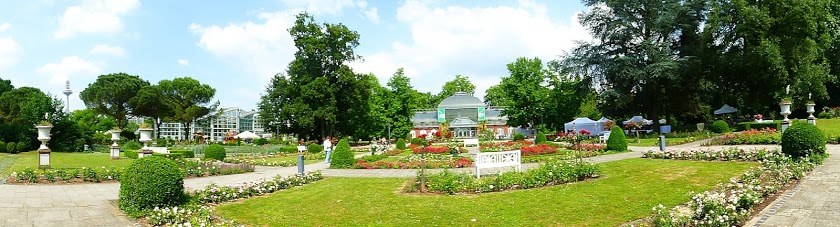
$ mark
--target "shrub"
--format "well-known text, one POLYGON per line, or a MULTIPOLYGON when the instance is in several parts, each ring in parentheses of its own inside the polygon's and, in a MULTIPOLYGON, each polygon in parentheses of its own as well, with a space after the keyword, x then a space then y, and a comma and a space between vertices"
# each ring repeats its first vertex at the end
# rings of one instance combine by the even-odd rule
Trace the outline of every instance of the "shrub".
POLYGON ((165 207, 177 205, 184 199, 184 189, 183 182, 184 176, 181 170, 175 162, 158 156, 157 155, 133 161, 123 173, 120 179, 119 204, 119 208, 125 211, 130 216, 134 217, 138 216, 145 210, 149 210, 155 207, 165 207))
POLYGON ((627 142, 626 137, 623 130, 619 127, 617 126, 613 126, 611 130, 610 136, 607 140, 607 150, 618 151, 626 151, 627 149, 627 142))
POLYGON ((547 139, 545 134, 541 132, 538 132, 535 138, 535 144, 543 144, 547 142, 547 139))
POLYGON ((420 144, 420 138, 413 138, 410 140, 411 144, 420 144))
POLYGON ((259 145, 264 145, 269 143, 269 141, 267 139, 263 138, 258 138, 254 140, 254 144, 259 145))
POLYGON ((216 144, 215 144, 208 146, 205 151, 204 158, 207 159, 214 159, 219 161, 223 161, 224 160, 226 156, 226 152, 224 147, 220 145, 216 144))
POLYGON ((349 168, 353 166, 354 156, 352 151, 346 139, 342 139, 338 144, 334 150, 331 155, 331 168, 349 168))
POLYGON ((402 150, 406 149, 405 141, 401 138, 397 140, 396 144, 396 148, 402 150))
POLYGON ((525 138, 525 136, 521 133, 516 133, 514 136, 514 141, 518 141, 526 139, 525 138))
POLYGON ((12 153, 13 154, 17 153, 15 149, 16 147, 16 143, 14 142, 10 142, 8 143, 7 143, 5 148, 8 153, 12 153))
POLYGON ((279 147, 277 152, 280 153, 293 153, 298 152, 297 146, 282 146, 280 147, 279 147))
POLYGON ((710 130, 715 133, 722 133, 727 132, 729 131, 729 127, 727 123, 725 121, 721 120, 717 120, 711 125, 710 130))
MULTIPOLYGON (((319 153, 324 151, 324 146, 316 144, 312 144, 308 146, 307 147, 307 151, 310 153, 319 153)), ((333 146, 333 150, 335 150, 334 148, 333 146)))
POLYGON ((135 150, 125 149, 124 152, 125 157, 132 159, 137 159, 139 157, 138 154, 138 150, 135 150))
POLYGON ((802 157, 808 155, 812 156, 825 154, 826 148, 826 137, 823 132, 813 125, 808 123, 798 123, 790 126, 782 135, 782 152, 793 157, 802 157))
POLYGON ((0 141, 0 153, 4 153, 8 152, 6 150, 6 146, 5 142, 0 141))
POLYGON ((162 138, 161 139, 157 139, 156 141, 156 145, 160 147, 168 147, 167 140, 162 138))
POLYGON ((28 151, 29 147, 28 144, 22 142, 18 142, 16 145, 15 149, 16 153, 24 152, 28 151))
POLYGON ((126 149, 135 150, 139 150, 142 148, 142 144, 136 141, 128 141, 122 146, 126 149))

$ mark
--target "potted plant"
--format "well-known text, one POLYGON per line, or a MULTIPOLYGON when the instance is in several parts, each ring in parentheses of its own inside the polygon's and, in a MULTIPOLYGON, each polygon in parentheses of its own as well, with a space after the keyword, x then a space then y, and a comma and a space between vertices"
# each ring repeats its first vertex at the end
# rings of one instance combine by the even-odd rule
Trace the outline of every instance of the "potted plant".
POLYGON ((151 128, 149 124, 144 122, 144 123, 140 124, 139 127, 140 137, 139 141, 144 144, 143 148, 141 149, 142 157, 150 156, 152 152, 148 148, 148 144, 152 139, 151 140, 151 135, 154 130, 151 128))
POLYGON ((111 140, 115 142, 120 140, 120 135, 122 131, 121 130, 119 127, 114 127, 109 131, 111 134, 111 140))
POLYGON ((786 122, 790 120, 786 117, 790 114, 791 114, 791 110, 792 100, 789 98, 783 98, 779 105, 780 105, 780 114, 784 116, 784 121, 786 122))
POLYGON ((36 127, 38 131, 38 137, 37 139, 42 142, 42 143, 39 149, 48 149, 46 145, 46 142, 50 140, 50 133, 51 129, 53 126, 49 121, 45 120, 43 120, 36 125, 36 127))

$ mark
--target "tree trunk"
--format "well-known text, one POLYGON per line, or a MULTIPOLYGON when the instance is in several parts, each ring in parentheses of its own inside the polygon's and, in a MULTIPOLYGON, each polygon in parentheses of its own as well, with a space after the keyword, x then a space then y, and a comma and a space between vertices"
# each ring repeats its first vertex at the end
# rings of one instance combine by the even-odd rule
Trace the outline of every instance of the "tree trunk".
POLYGON ((155 118, 155 122, 156 130, 155 137, 156 139, 160 139, 160 135, 161 131, 160 128, 162 124, 163 123, 161 118, 155 118))

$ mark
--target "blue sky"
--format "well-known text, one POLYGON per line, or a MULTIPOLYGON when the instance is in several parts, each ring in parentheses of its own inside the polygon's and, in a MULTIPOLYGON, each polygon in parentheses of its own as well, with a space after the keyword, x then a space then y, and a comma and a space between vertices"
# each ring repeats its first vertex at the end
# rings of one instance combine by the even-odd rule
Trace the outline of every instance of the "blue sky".
POLYGON ((0 10, 0 61, 0 78, 12 80, 13 85, 36 87, 54 95, 60 95, 67 79, 75 93, 69 98, 72 110, 84 108, 77 94, 102 74, 121 72, 138 75, 154 84, 163 79, 190 76, 217 89, 216 99, 225 107, 254 108, 271 77, 278 72, 284 72, 295 50, 287 31, 298 11, 309 11, 318 22, 342 23, 361 34, 358 52, 365 61, 349 63, 357 73, 375 73, 383 85, 398 67, 404 67, 415 88, 421 91, 439 92, 442 85, 458 74, 468 76, 477 87, 477 96, 482 97, 486 88, 498 83, 507 74, 506 65, 519 57, 539 57, 547 62, 573 47, 576 40, 589 40, 589 34, 577 23, 575 15, 586 9, 578 0, 542 1, 446 1, 280 0, 225 1, 221 0, 146 1, 130 0, 93 0, 73 1, 36 0, 7 2, 0 10))

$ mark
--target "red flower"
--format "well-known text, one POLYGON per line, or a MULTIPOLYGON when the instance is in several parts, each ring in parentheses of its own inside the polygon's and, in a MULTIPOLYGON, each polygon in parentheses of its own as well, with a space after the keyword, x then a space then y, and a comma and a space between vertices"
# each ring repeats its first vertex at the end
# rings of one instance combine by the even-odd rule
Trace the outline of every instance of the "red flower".
POLYGON ((434 135, 436 136, 434 137, 439 137, 437 138, 441 137, 441 132, 440 131, 436 131, 434 135))
POLYGON ((592 134, 588 131, 584 129, 580 130, 580 133, 586 135, 590 135, 592 134))
POLYGON ((425 139, 427 136, 427 134, 422 134, 418 136, 418 138, 425 139))

